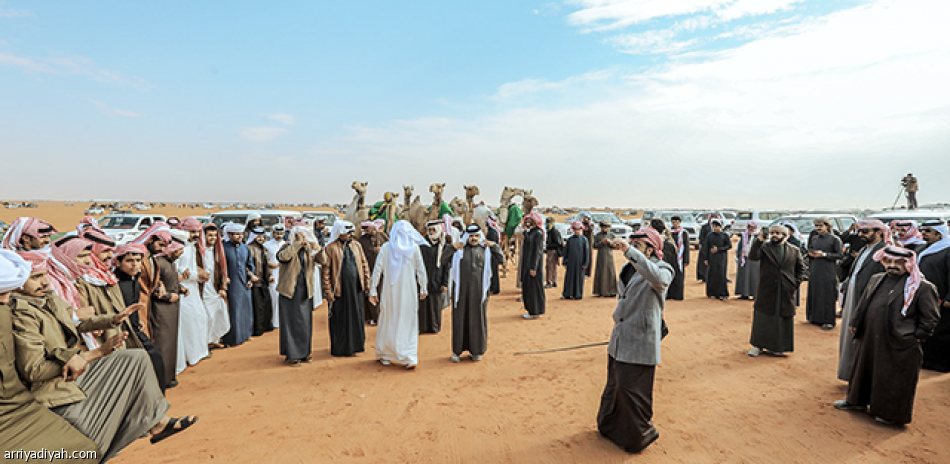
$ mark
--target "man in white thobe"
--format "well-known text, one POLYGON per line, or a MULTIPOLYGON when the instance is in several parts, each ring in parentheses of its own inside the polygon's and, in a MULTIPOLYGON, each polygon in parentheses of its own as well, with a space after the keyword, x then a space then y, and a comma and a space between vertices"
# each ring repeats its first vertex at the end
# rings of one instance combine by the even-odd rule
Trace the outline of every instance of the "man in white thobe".
POLYGON ((428 286, 428 279, 419 246, 429 245, 409 222, 402 220, 396 223, 390 232, 390 240, 382 246, 373 270, 370 287, 370 301, 379 305, 380 313, 378 322, 376 344, 376 357, 383 366, 395 362, 403 365, 408 369, 414 369, 418 363, 418 322, 419 300, 427 298, 428 286))
POLYGON ((218 227, 212 223, 205 225, 203 230, 204 252, 203 266, 208 275, 208 280, 204 285, 202 297, 209 320, 207 343, 216 348, 221 348, 220 339, 231 330, 227 302, 227 279, 226 266, 220 233, 218 227))
POLYGON ((173 236, 179 236, 185 243, 182 255, 175 263, 179 278, 182 291, 180 303, 178 345, 178 354, 176 363, 176 375, 184 371, 187 366, 196 364, 209 355, 207 339, 208 329, 208 315, 203 303, 199 286, 198 243, 200 237, 201 223, 193 218, 186 218, 178 226, 183 228, 172 230, 173 236))
POLYGON ((284 238, 285 226, 279 223, 274 225, 271 231, 269 240, 264 243, 264 247, 267 252, 268 258, 268 265, 270 268, 273 279, 269 286, 272 304, 272 324, 274 328, 279 328, 279 296, 276 289, 279 278, 280 264, 277 260, 277 253, 281 247, 285 244, 284 238))

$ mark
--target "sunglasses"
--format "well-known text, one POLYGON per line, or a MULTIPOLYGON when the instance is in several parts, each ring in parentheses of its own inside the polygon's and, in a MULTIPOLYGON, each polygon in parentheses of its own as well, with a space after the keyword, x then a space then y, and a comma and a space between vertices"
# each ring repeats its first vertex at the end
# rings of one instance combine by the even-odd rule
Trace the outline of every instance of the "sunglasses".
POLYGON ((863 229, 858 229, 859 234, 860 233, 864 233, 864 234, 872 232, 871 231, 871 229, 865 228, 861 228, 863 229))

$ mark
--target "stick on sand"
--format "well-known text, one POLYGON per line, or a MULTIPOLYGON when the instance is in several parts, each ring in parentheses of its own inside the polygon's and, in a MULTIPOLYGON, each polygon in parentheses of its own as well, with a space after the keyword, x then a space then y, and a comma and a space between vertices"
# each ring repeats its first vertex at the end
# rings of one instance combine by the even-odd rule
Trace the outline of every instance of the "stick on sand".
POLYGON ((531 351, 525 351, 515 352, 514 355, 529 354, 540 354, 554 352, 573 350, 578 349, 591 347, 608 345, 609 342, 599 342, 597 343, 592 343, 572 346, 557 348, 541 350, 531 351))

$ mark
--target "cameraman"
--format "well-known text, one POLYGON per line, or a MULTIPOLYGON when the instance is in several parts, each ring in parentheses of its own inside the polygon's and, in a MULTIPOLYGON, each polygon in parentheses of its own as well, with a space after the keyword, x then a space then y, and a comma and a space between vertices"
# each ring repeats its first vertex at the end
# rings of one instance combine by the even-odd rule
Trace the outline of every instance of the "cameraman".
POLYGON ((916 177, 914 177, 912 173, 908 173, 901 181, 901 184, 907 193, 908 205, 908 209, 912 210, 917 208, 918 204, 916 196, 918 189, 918 183, 916 177))

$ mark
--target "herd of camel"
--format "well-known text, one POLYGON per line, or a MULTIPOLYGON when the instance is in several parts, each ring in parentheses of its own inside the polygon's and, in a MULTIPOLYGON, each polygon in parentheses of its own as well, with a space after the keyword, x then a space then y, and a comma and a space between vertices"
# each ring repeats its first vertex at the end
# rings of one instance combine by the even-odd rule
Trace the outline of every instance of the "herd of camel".
MULTIPOLYGON (((426 222, 441 219, 440 212, 443 208, 445 183, 432 183, 428 189, 433 195, 432 203, 427 206, 422 203, 418 194, 413 198, 414 186, 403 186, 403 204, 399 206, 397 199, 401 194, 393 192, 386 192, 381 202, 370 205, 365 201, 367 182, 354 181, 351 186, 355 194, 346 211, 345 219, 354 224, 360 224, 370 218, 370 206, 381 205, 386 211, 387 218, 408 221, 422 234, 426 234, 426 222)), ((476 202, 475 197, 480 194, 479 187, 474 186, 463 186, 465 193, 465 200, 455 197, 448 203, 455 217, 461 217, 464 225, 477 224, 482 230, 483 234, 487 233, 489 215, 495 217, 501 230, 501 245, 507 254, 517 250, 517 239, 513 242, 506 232, 512 200, 518 197, 522 198, 523 214, 527 215, 538 205, 538 201, 533 195, 533 190, 505 186, 501 194, 499 208, 495 213, 482 201, 476 202)), ((394 220, 387 220, 387 229, 392 227, 394 220)))

